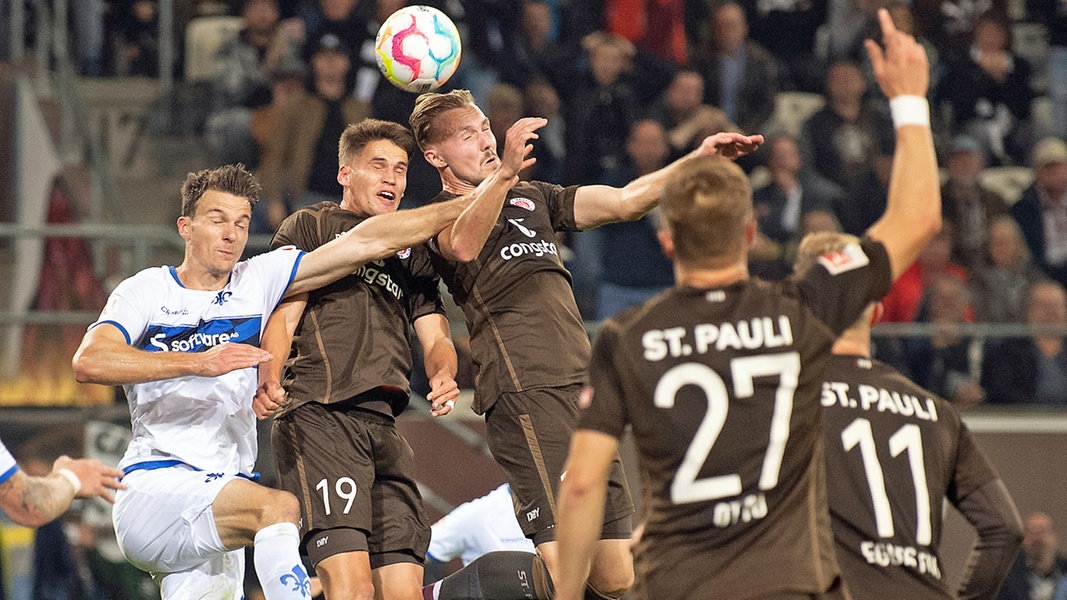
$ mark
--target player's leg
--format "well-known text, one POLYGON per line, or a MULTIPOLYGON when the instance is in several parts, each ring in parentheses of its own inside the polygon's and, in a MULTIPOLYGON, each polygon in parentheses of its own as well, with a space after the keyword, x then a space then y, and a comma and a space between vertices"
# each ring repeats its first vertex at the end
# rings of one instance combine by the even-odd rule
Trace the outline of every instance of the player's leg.
POLYGON ((430 536, 430 526, 414 476, 415 470, 414 455, 410 446, 396 428, 393 422, 380 419, 368 423, 367 427, 373 441, 376 479, 370 490, 372 513, 371 534, 369 540, 371 566, 378 600, 422 600, 423 569, 430 536))
POLYGON ((520 551, 494 551, 483 555, 449 576, 423 589, 423 600, 450 600, 457 599, 482 600, 523 599, 550 600, 555 594, 544 562, 538 554, 520 551))
POLYGON ((371 495, 365 492, 372 488, 375 478, 370 432, 361 412, 342 405, 324 405, 309 402, 275 419, 272 430, 272 443, 280 486, 300 499, 301 532, 303 547, 320 578, 326 600, 372 599, 374 594, 367 537, 372 525, 371 495))
MULTIPOLYGON (((581 386, 574 385, 561 388, 543 388, 520 393, 503 393, 486 417, 489 448, 507 476, 516 502, 516 516, 525 534, 533 540, 550 574, 558 569, 558 552, 555 541, 555 499, 569 450, 570 438, 577 422, 577 404, 581 386)), ((633 564, 629 552, 629 538, 632 531, 630 520, 633 508, 621 461, 616 455, 609 480, 608 495, 604 514, 605 524, 597 556, 592 566, 589 582, 606 597, 619 597, 633 585, 633 564)))
MULTIPOLYGON (((316 563, 316 572, 322 584, 324 595, 327 600, 341 599, 364 600, 373 600, 375 593, 368 551, 363 550, 334 554, 316 563)), ((367 545, 364 537, 362 544, 367 545)), ((332 530, 337 533, 344 530, 332 530)), ((323 532, 324 536, 330 532, 323 532)))
POLYGON ((220 537, 213 519, 213 503, 224 488, 238 478, 203 473, 182 465, 160 466, 153 468, 136 469, 127 474, 124 480, 128 488, 117 493, 113 516, 117 542, 125 557, 135 566, 152 574, 154 581, 160 586, 163 598, 242 598, 244 560, 243 551, 234 551, 239 545, 227 546, 220 537))
POLYGON ((267 600, 286 598, 305 598, 311 584, 299 555, 299 506, 295 497, 287 492, 270 488, 242 479, 234 479, 225 485, 212 504, 215 527, 223 544, 232 549, 252 545, 256 572, 267 600))

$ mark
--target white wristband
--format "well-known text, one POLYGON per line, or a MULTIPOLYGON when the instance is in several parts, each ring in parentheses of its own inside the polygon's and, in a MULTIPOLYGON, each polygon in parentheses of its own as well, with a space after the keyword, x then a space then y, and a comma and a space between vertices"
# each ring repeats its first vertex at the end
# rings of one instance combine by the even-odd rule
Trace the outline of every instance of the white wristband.
POLYGON ((55 473, 61 475, 69 481, 73 487, 75 496, 79 493, 82 487, 81 481, 73 471, 67 468, 62 468, 55 471, 55 473))
POLYGON ((913 95, 901 95, 890 99, 889 103, 892 120, 895 128, 910 125, 917 125, 930 128, 930 110, 928 100, 924 97, 913 95))

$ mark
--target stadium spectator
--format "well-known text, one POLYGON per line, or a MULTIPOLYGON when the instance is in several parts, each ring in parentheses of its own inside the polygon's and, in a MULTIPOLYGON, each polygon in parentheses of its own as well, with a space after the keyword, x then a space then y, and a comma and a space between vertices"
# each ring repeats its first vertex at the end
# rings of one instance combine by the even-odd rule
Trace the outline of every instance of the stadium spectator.
POLYGON ((889 292, 882 301, 885 311, 881 319, 887 322, 911 322, 915 321, 923 304, 928 287, 934 281, 943 276, 952 276, 964 282, 968 282, 969 276, 965 268, 951 261, 951 244, 952 236, 951 227, 946 225, 935 235, 921 252, 918 259, 893 285, 889 292))
POLYGON ((868 85, 859 66, 852 61, 837 61, 829 67, 825 87, 826 104, 805 122, 802 129, 801 142, 804 163, 810 165, 817 173, 835 183, 845 191, 845 198, 835 210, 845 232, 857 235, 863 232, 883 210, 889 159, 893 149, 892 126, 879 104, 885 100, 867 99, 868 85))
MULTIPOLYGON (((881 600, 889 594, 901 598, 958 598, 946 585, 940 550, 945 500, 956 507, 980 536, 969 558, 966 574, 958 588, 960 598, 992 598, 1011 566, 1021 541, 1022 525, 1015 505, 1005 485, 952 404, 913 383, 891 367, 872 358, 870 328, 877 305, 871 303, 858 320, 835 340, 822 392, 823 420, 829 504, 838 558, 851 595, 856 600, 881 600), (912 402, 901 410, 876 410, 870 394, 873 390, 912 402), (884 553, 887 557, 899 549, 914 559, 883 563, 869 558, 884 553), (925 460, 899 460, 902 449, 915 454, 921 449, 925 460)), ((810 236, 803 240, 795 268, 800 274, 811 268, 823 253, 841 250, 856 238, 835 234, 810 236)))
POLYGON ((953 134, 965 134, 974 137, 981 145, 991 165, 1024 164, 1027 151, 1034 142, 1034 131, 1031 119, 1031 106, 1034 96, 1031 84, 1032 68, 1026 60, 1012 51, 1010 22, 1002 16, 987 12, 976 22, 969 51, 946 62, 943 80, 947 83, 937 89, 936 102, 947 106, 951 111, 950 129, 953 134))
MULTIPOLYGON (((522 182, 511 189, 503 205, 485 206, 482 236, 459 237, 446 230, 434 241, 437 268, 467 320, 477 381, 473 409, 486 417, 488 446, 506 474, 516 501, 516 514, 553 576, 558 566, 555 538, 555 496, 562 474, 566 445, 577 418, 578 398, 588 362, 589 342, 557 244, 556 232, 586 229, 611 221, 638 218, 655 205, 668 175, 683 167, 677 162, 618 188, 599 185, 564 188, 543 182, 522 182)), ((478 186, 498 161, 489 123, 468 92, 458 90, 445 94, 422 94, 411 117, 411 126, 429 163, 438 168, 444 190, 435 200, 443 200, 478 186)), ((620 460, 615 457, 613 491, 604 522, 591 584, 604 593, 619 596, 630 586, 633 578, 629 547, 631 503, 620 460)), ((697 153, 736 156, 756 149, 763 137, 721 133, 707 139, 697 153)))
POLYGON ((299 503, 292 494, 253 483, 257 450, 255 416, 250 400, 256 392, 256 368, 272 357, 258 345, 268 313, 286 296, 300 294, 334 282, 369 261, 384 258, 425 239, 455 219, 467 204, 466 200, 367 219, 326 246, 308 254, 290 247, 239 261, 246 246, 252 209, 258 201, 259 184, 238 164, 190 173, 182 187, 182 209, 176 225, 186 247, 180 266, 148 268, 118 284, 97 321, 91 325, 74 356, 73 366, 77 382, 124 386, 134 434, 120 465, 128 489, 117 492, 113 520, 121 552, 132 564, 153 574, 164 599, 216 597, 223 589, 235 598, 243 580, 245 547, 254 545, 255 569, 267 600, 306 598, 311 584, 299 558, 299 503))
POLYGON ((581 600, 602 519, 610 466, 625 430, 633 435, 644 477, 646 514, 643 533, 633 550, 637 576, 634 594, 636 598, 849 598, 833 552, 823 464, 820 394, 834 336, 847 329, 913 260, 941 222, 938 175, 925 95, 929 81, 925 54, 913 37, 895 31, 888 13, 879 12, 886 52, 871 41, 868 46, 879 82, 893 106, 898 135, 889 206, 864 239, 839 252, 826 254, 803 277, 772 283, 749 280, 746 257, 756 231, 748 179, 739 167, 715 157, 695 157, 668 179, 660 206, 669 229, 660 235, 666 252, 675 260, 676 287, 607 321, 596 338, 578 429, 573 435, 558 499, 559 572, 554 577, 558 600, 581 600))
MULTIPOLYGON (((599 235, 600 263, 597 291, 596 320, 603 320, 628 307, 640 304, 673 284, 673 268, 658 243, 656 235, 658 214, 654 210, 640 219, 606 224, 581 235, 599 235)), ((612 185, 621 186, 640 177, 654 172, 669 163, 669 150, 666 133, 661 124, 653 120, 639 120, 634 124, 627 138, 627 161, 607 182, 612 185)))
MULTIPOLYGON (((213 66, 211 111, 205 125, 205 137, 214 154, 214 159, 223 163, 242 163, 253 169, 258 165, 261 148, 253 132, 253 123, 256 113, 273 104, 277 82, 302 80, 307 72, 300 55, 303 33, 297 21, 280 22, 280 11, 277 0, 245 0, 241 12, 243 26, 234 38, 224 41, 217 51, 213 66)), ((282 86, 282 94, 288 88, 282 86)))
POLYGON ((577 70, 573 65, 578 59, 574 50, 552 37, 553 28, 552 3, 545 0, 522 0, 520 29, 510 42, 511 57, 492 67, 499 70, 502 81, 521 87, 538 78, 547 82, 562 96, 571 97, 576 81, 577 70))
POLYGON ((650 108, 651 115, 666 128, 671 150, 670 158, 674 160, 696 149, 707 136, 719 131, 735 131, 740 129, 727 118, 724 112, 713 106, 704 103, 704 81, 702 75, 696 70, 683 68, 676 73, 668 86, 650 108))
POLYGON ((951 260, 972 270, 982 264, 989 226, 995 218, 1008 213, 1009 207, 999 194, 981 185, 979 177, 985 162, 981 147, 976 140, 967 136, 956 136, 951 143, 945 163, 947 178, 942 188, 942 198, 943 218, 953 231, 951 260))
POLYGON ((771 53, 780 67, 781 89, 817 93, 821 92, 825 78, 826 60, 815 50, 819 29, 826 22, 827 0, 781 0, 774 2, 744 2, 751 38, 771 53))
POLYGON ((1067 559, 1059 552, 1058 539, 1052 520, 1048 514, 1043 512, 1031 512, 1025 521, 1022 549, 995 600, 1058 600, 1067 596, 1067 559))
POLYGON ((337 179, 337 141, 348 124, 358 122, 369 115, 370 107, 348 93, 350 66, 349 52, 339 37, 331 33, 323 36, 318 42, 318 48, 311 57, 311 89, 297 92, 281 107, 276 119, 277 126, 264 149, 261 163, 257 173, 262 182, 266 212, 254 218, 253 229, 255 233, 272 233, 286 216, 302 207, 325 201, 335 201, 339 185, 337 179))
POLYGON ((721 109, 730 121, 737 124, 741 132, 760 131, 773 113, 775 96, 780 88, 778 66, 773 56, 749 37, 745 13, 737 2, 726 2, 713 8, 709 18, 708 35, 694 51, 693 65, 702 74, 705 84, 704 102, 721 109))
POLYGON ((44 476, 27 475, 19 466, 4 444, 0 440, 0 507, 5 515, 17 524, 28 527, 39 527, 55 519, 67 510, 75 498, 99 497, 114 503, 111 490, 127 489, 121 481, 123 474, 120 470, 104 465, 99 460, 83 459, 72 459, 65 455, 57 458, 52 465, 51 472, 44 476))
POLYGON ((959 326, 973 321, 974 309, 966 282, 953 275, 941 273, 928 282, 922 307, 915 321, 933 325, 935 330, 928 336, 911 337, 904 340, 904 348, 911 379, 918 385, 951 402, 960 410, 979 405, 986 394, 978 383, 981 360, 981 342, 960 333, 959 326))
POLYGON ((804 165, 797 140, 785 133, 771 137, 767 145, 767 167, 770 173, 770 183, 753 192, 753 207, 758 226, 756 246, 762 250, 753 256, 749 266, 753 275, 771 279, 781 279, 791 271, 792 256, 788 256, 804 234, 803 227, 804 216, 813 211, 830 211, 843 200, 843 192, 838 186, 815 173, 804 165))
POLYGON ((1021 197, 1010 209, 1020 227, 1034 261, 1048 276, 1067 286, 1067 143, 1057 138, 1044 138, 1034 148, 1032 154, 1032 164, 1034 171, 1034 181, 1023 193, 1021 197))
POLYGON ((984 262, 969 272, 974 299, 976 320, 980 322, 999 323, 1025 323, 1027 298, 1031 287, 1045 276, 1032 262, 1018 225, 1010 215, 1002 215, 994 218, 989 224, 984 262))
MULTIPOLYGON (((985 353, 982 369, 982 386, 987 392, 987 402, 994 404, 1033 404, 1062 407, 1067 406, 1067 349, 1063 333, 1036 331, 1033 335, 1023 338, 1008 338, 991 345, 985 353)), ((1047 280, 1035 284, 1030 288, 1027 310, 1027 324, 1036 327, 1049 326, 1061 328, 1067 326, 1067 294, 1059 283, 1047 280)))
POLYGON ((635 51, 633 44, 624 38, 604 32, 596 32, 583 39, 583 47, 589 60, 589 72, 565 106, 567 159, 564 171, 565 183, 579 185, 604 183, 607 173, 619 167, 625 160, 625 142, 627 133, 639 115, 640 107, 635 92, 627 76, 635 51))

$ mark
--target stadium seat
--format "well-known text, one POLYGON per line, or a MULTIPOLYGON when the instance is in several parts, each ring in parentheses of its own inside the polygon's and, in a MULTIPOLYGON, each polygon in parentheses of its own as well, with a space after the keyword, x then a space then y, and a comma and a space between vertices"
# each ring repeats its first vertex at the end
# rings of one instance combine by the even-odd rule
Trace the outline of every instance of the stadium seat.
POLYGON ((186 82, 207 81, 212 77, 212 67, 217 49, 224 41, 237 34, 243 25, 242 18, 238 16, 222 16, 203 16, 192 19, 187 26, 185 32, 184 77, 186 82))
POLYGON ((775 109, 766 130, 771 133, 780 132, 796 136, 800 135, 805 121, 825 105, 825 98, 820 94, 808 92, 787 91, 778 93, 775 97, 775 109))
POLYGON ((1033 171, 1030 167, 1016 166, 1001 166, 984 168, 979 175, 980 184, 1000 194, 1009 206, 1018 201, 1026 188, 1030 186, 1034 179, 1033 171))

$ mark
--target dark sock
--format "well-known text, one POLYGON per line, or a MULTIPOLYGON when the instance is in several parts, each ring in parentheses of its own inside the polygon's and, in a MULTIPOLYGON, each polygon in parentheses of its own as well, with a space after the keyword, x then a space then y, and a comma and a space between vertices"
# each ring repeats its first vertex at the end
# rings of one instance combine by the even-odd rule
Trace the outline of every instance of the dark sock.
MULTIPOLYGON (((539 556, 532 553, 517 551, 496 551, 485 554, 441 581, 437 598, 441 600, 551 600, 553 596, 551 582, 539 556)), ((423 595, 426 600, 433 600, 434 584, 423 588, 423 595)))

